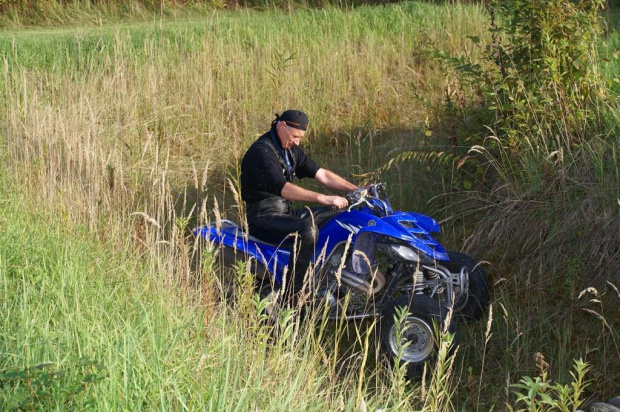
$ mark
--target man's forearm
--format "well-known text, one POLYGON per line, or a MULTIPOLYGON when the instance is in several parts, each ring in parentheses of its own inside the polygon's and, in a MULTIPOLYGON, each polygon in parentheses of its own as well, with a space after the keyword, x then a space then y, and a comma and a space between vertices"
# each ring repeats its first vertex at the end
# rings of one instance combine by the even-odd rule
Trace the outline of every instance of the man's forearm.
POLYGON ((287 182, 282 189, 281 194, 282 197, 288 200, 294 201, 315 202, 320 203, 319 196, 320 198, 321 194, 308 190, 294 184, 287 182))
POLYGON ((331 196, 318 193, 308 190, 294 184, 287 182, 282 189, 281 194, 282 197, 288 200, 295 201, 314 202, 329 206, 334 206, 341 209, 347 206, 347 201, 345 198, 338 196, 331 196))
POLYGON ((316 175, 315 179, 324 186, 330 189, 343 191, 348 192, 358 189, 358 186, 354 184, 349 182, 345 179, 334 173, 326 169, 320 168, 316 175))

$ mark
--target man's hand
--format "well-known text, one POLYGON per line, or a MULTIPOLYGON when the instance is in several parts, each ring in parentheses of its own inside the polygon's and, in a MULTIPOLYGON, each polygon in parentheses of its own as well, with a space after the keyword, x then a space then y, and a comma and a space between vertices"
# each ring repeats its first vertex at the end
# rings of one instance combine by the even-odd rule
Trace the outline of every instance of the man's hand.
POLYGON ((342 209, 348 206, 348 202, 345 198, 338 196, 319 195, 318 200, 321 204, 329 206, 334 206, 339 209, 342 209))

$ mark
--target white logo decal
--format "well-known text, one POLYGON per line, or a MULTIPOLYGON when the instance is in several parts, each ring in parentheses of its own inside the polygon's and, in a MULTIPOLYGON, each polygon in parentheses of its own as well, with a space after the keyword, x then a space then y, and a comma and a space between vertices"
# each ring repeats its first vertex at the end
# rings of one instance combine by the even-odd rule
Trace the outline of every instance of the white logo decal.
POLYGON ((343 223, 337 220, 335 221, 342 227, 348 231, 354 234, 356 234, 363 228, 360 226, 355 226, 348 224, 343 223))

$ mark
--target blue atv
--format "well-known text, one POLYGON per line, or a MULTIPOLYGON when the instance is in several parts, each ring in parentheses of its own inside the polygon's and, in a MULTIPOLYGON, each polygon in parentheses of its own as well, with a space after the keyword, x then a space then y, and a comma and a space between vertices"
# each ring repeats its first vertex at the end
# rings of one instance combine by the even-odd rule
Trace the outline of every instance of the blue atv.
MULTIPOLYGON (((477 262, 463 253, 446 251, 430 234, 440 232, 440 227, 434 219, 418 213, 393 211, 387 198, 384 184, 378 184, 367 190, 357 190, 346 195, 350 206, 329 220, 320 228, 314 260, 315 271, 310 287, 314 303, 326 308, 330 317, 335 320, 377 319, 381 347, 386 356, 406 363, 410 376, 420 372, 426 362, 434 357, 437 343, 436 331, 442 329, 454 332, 457 324, 446 317, 451 307, 455 316, 476 320, 482 316, 489 302, 489 283, 487 275, 477 262), (407 314, 404 330, 399 333, 395 321, 396 310, 405 307, 407 314)), ((229 265, 241 260, 250 262, 259 294, 264 297, 281 288, 292 256, 292 245, 284 243, 280 245, 270 244, 248 235, 234 222, 224 219, 220 224, 198 227, 193 233, 218 248, 223 264, 229 265)))

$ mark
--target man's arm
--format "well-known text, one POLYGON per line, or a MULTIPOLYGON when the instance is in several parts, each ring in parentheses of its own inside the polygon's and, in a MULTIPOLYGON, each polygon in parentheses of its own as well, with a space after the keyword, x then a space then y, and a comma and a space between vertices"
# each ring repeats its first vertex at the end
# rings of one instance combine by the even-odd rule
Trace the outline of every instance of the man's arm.
POLYGON ((358 186, 354 184, 349 182, 343 178, 336 174, 324 168, 320 168, 315 175, 315 179, 324 186, 330 189, 339 190, 347 192, 350 192, 358 189, 358 186))
POLYGON ((282 189, 281 194, 282 197, 288 200, 295 201, 316 202, 328 206, 334 206, 341 209, 349 205, 346 199, 339 196, 329 196, 305 189, 289 182, 287 182, 282 189))

